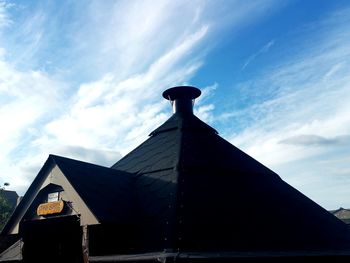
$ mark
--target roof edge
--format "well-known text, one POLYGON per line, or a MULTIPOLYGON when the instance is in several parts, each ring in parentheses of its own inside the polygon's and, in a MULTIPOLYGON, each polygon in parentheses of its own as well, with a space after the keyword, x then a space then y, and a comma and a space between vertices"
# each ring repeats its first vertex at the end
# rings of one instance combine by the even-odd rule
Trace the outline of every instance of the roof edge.
POLYGON ((44 175, 47 170, 52 168, 55 164, 54 160, 52 156, 53 155, 49 155, 47 159, 35 178, 29 187, 21 200, 14 210, 9 219, 0 233, 0 235, 9 234, 9 233, 12 229, 16 219, 20 216, 24 217, 25 211, 22 216, 20 213, 23 209, 27 210, 29 207, 25 208, 25 205, 29 202, 34 199, 39 189, 37 186, 42 182, 44 181, 44 175))
POLYGON ((174 259, 176 262, 176 259, 216 259, 253 258, 272 258, 295 257, 312 257, 335 256, 341 256, 350 257, 350 251, 346 250, 318 250, 320 251, 314 250, 316 251, 260 251, 250 252, 230 251, 226 251, 198 252, 194 251, 184 252, 154 252, 138 254, 113 255, 103 256, 90 256, 89 259, 90 262, 123 262, 130 261, 153 260, 158 260, 174 259))

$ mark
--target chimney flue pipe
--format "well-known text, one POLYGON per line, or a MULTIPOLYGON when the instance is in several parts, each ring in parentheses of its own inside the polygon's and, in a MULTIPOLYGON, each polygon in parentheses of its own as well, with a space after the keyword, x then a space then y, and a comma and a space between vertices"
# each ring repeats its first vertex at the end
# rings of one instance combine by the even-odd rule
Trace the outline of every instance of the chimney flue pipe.
POLYGON ((163 92, 163 97, 171 102, 173 109, 173 113, 188 114, 193 114, 193 108, 194 100, 201 95, 201 91, 198 88, 190 86, 178 86, 168 89, 163 92))

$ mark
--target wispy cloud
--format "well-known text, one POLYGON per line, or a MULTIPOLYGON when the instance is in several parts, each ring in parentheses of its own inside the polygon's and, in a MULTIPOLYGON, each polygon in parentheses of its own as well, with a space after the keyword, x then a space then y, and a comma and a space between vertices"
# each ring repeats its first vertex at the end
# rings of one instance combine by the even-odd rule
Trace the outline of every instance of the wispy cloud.
POLYGON ((308 146, 325 146, 336 145, 341 144, 339 145, 349 144, 350 142, 350 135, 344 135, 338 136, 331 138, 326 138, 321 136, 315 135, 297 135, 281 140, 280 143, 293 145, 308 146))
POLYGON ((28 182, 23 180, 20 176, 16 177, 14 175, 23 164, 18 164, 24 156, 28 155, 28 147, 30 140, 40 135, 40 124, 48 118, 55 116, 55 112, 59 111, 59 106, 62 102, 58 93, 55 93, 59 87, 64 88, 64 83, 53 80, 48 76, 41 72, 36 71, 26 72, 22 72, 17 70, 0 57, 0 124, 1 122, 0 137, 1 150, 0 153, 0 177, 4 180, 11 181, 11 184, 18 187, 25 187, 28 182), (7 177, 11 174, 11 179, 7 177))
POLYGON ((266 44, 257 52, 250 56, 243 65, 241 69, 243 70, 252 62, 260 55, 269 51, 270 48, 275 44, 275 40, 271 40, 266 44))
MULTIPOLYGON (((350 35, 348 29, 350 25, 349 15, 350 10, 342 10, 342 16, 335 15, 310 28, 318 30, 306 33, 313 34, 313 42, 300 42, 295 46, 293 55, 288 59, 271 67, 263 69, 258 79, 253 79, 253 84, 246 87, 247 91, 252 94, 260 94, 261 100, 238 111, 225 113, 225 120, 245 118, 245 129, 230 137, 233 143, 276 171, 289 182, 320 203, 327 203, 325 196, 333 195, 331 187, 339 184, 350 185, 350 177, 338 177, 339 180, 332 182, 331 176, 335 176, 350 167, 344 162, 341 169, 339 164, 326 167, 317 163, 319 159, 326 158, 333 160, 342 159, 350 153, 348 147, 350 128, 350 66, 350 35), (309 147, 322 145, 324 147, 309 147), (318 188, 323 188, 322 194, 318 188), (327 175, 326 170, 331 172, 327 175), (317 178, 317 183, 313 182, 317 178)), ((350 197, 350 190, 343 187, 343 193, 350 197)), ((350 206, 349 200, 344 200, 344 206, 350 206)))
POLYGON ((7 9, 12 7, 12 4, 5 3, 7 2, 5 1, 0 1, 0 29, 4 27, 7 27, 11 25, 12 21, 9 17, 8 14, 7 9))
MULTIPOLYGON (((145 139, 150 132, 170 116, 171 110, 167 102, 161 98, 161 91, 173 85, 190 84, 190 80, 206 62, 206 56, 215 45, 223 39, 219 35, 229 29, 232 34, 270 14, 272 9, 278 8, 280 1, 111 1, 71 1, 63 3, 43 2, 23 6, 19 9, 5 1, 0 1, 0 88, 0 179, 11 183, 12 187, 21 193, 26 189, 49 154, 53 153, 105 165, 111 164, 145 139), (16 16, 10 14, 16 8, 16 16)), ((350 55, 349 10, 343 9, 299 33, 295 33, 288 57, 273 65, 268 65, 247 83, 237 83, 234 87, 240 90, 238 100, 244 101, 239 110, 220 112, 220 107, 208 99, 221 92, 219 84, 208 83, 197 103, 196 114, 205 120, 217 124, 224 123, 223 136, 277 172, 289 182, 320 203, 328 201, 329 206, 336 205, 337 195, 349 195, 348 134, 350 134, 350 55), (313 34, 306 42, 302 41, 304 34, 313 34)), ((275 52, 277 47, 273 38, 248 58, 240 69, 246 73, 255 60, 275 52)), ((278 48, 282 43, 284 37, 278 37, 278 48)))
MULTIPOLYGON (((92 1, 87 4, 84 0, 57 4, 39 2, 33 6, 23 6, 16 14, 23 17, 12 17, 2 1, 0 7, 0 22, 9 27, 6 38, 2 37, 0 47, 0 102, 1 129, 0 178, 4 181, 10 181, 13 188, 22 194, 50 153, 57 154, 106 165, 110 165, 146 138, 148 134, 168 117, 171 111, 167 102, 161 98, 161 91, 173 85, 188 83, 191 78, 203 64, 206 54, 214 44, 214 36, 221 30, 240 25, 246 21, 247 13, 261 15, 269 10, 267 6, 273 6, 273 1, 257 4, 231 3, 235 6, 233 14, 218 4, 201 1, 126 1, 108 2, 92 1)), ((207 120, 211 119, 214 105, 206 103, 204 98, 198 105, 198 114, 207 120)), ((213 93, 214 86, 204 90, 204 97, 213 93)))
POLYGON ((96 147, 96 145, 117 148, 125 154, 136 144, 145 139, 150 130, 158 125, 164 118, 164 114, 160 113, 163 109, 164 103, 155 102, 154 95, 159 93, 166 86, 170 86, 178 82, 186 81, 198 67, 198 61, 194 60, 190 63, 186 63, 182 66, 178 64, 201 40, 206 35, 207 27, 203 27, 194 32, 181 42, 176 45, 170 50, 163 54, 142 73, 130 77, 122 80, 118 80, 111 74, 107 75, 100 80, 96 82, 82 84, 78 90, 75 100, 71 105, 71 109, 64 115, 47 124, 45 130, 52 137, 57 139, 59 143, 68 144, 86 145, 88 147, 96 147), (118 140, 115 134, 123 134, 122 138, 118 140), (68 130, 63 127, 70 127, 68 130))

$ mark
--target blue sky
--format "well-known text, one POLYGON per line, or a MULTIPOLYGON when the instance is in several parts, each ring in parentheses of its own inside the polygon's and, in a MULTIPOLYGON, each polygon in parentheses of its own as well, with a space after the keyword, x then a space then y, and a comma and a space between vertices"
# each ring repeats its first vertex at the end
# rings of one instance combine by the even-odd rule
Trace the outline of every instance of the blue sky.
POLYGON ((148 134, 172 115, 170 107, 161 97, 161 92, 172 86, 185 84, 200 87, 204 93, 196 103, 195 113, 219 131, 220 135, 280 175, 284 180, 327 209, 350 208, 350 2, 317 0, 301 1, 262 0, 258 1, 195 1, 20 1, 0 0, 0 183, 9 182, 10 188, 23 194, 50 153, 56 154, 109 166, 146 139, 148 134))

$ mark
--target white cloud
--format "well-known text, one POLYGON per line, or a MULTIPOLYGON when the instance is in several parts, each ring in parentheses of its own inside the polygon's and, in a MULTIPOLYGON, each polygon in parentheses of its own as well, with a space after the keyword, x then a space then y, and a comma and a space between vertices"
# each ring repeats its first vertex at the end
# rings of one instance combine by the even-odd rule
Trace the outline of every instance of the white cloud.
POLYGON ((243 70, 260 55, 269 51, 269 50, 275 43, 275 41, 273 40, 271 40, 261 48, 255 53, 249 57, 243 65, 241 69, 243 70))
POLYGON ((2 60, 0 60, 0 121, 1 125, 0 134, 0 142, 1 146, 0 157, 0 177, 2 181, 10 181, 11 187, 23 189, 28 182, 20 177, 20 170, 25 164, 21 163, 21 158, 30 153, 25 152, 29 151, 27 143, 33 138, 40 135, 40 124, 47 118, 55 115, 61 102, 59 96, 56 92, 61 83, 51 79, 41 72, 22 72, 18 71, 2 60))
MULTIPOLYGON (((172 86, 187 83, 205 61, 205 55, 216 43, 215 36, 230 26, 238 28, 245 23, 254 21, 273 8, 273 1, 252 4, 236 1, 229 4, 235 8, 223 8, 222 3, 198 1, 129 1, 107 2, 94 1, 87 3, 78 1, 73 3, 60 5, 40 3, 33 7, 26 5, 16 14, 24 17, 11 17, 3 4, 0 5, 0 24, 9 28, 6 35, 0 37, 0 86, 1 116, 2 128, 1 132, 3 145, 0 151, 0 177, 5 181, 9 181, 14 189, 22 194, 42 166, 49 153, 57 154, 106 165, 111 164, 147 138, 148 134, 170 116, 171 110, 167 102, 161 98, 161 91, 172 86)), ((206 94, 209 96, 216 86, 205 88, 203 100, 198 102, 198 115, 211 122, 214 106, 205 100, 206 94)))
POLYGON ((207 31, 206 27, 202 27, 165 54, 161 54, 157 61, 150 65, 147 71, 120 81, 116 80, 111 74, 107 74, 99 81, 91 83, 82 84, 79 89, 75 101, 66 115, 54 120, 46 125, 47 133, 57 139, 57 143, 83 145, 92 148, 98 145, 107 147, 118 147, 118 151, 126 153, 139 142, 146 138, 147 134, 154 129, 165 119, 165 115, 161 112, 164 108, 165 103, 160 103, 161 99, 160 92, 164 87, 168 87, 174 83, 182 82, 188 79, 198 66, 197 60, 179 65, 189 53, 205 35, 207 31), (118 138, 118 134, 123 136, 118 138))
POLYGON ((316 37, 308 46, 303 43, 303 48, 296 46, 294 55, 288 60, 278 64, 273 68, 264 69, 258 80, 254 79, 254 85, 246 87, 248 93, 254 94, 261 98, 266 98, 239 111, 227 112, 218 118, 226 121, 235 118, 242 118, 250 120, 244 130, 230 137, 231 141, 252 156, 277 172, 287 181, 291 183, 318 202, 331 208, 337 208, 333 206, 340 197, 332 191, 338 185, 348 185, 341 187, 343 196, 343 206, 350 206, 350 199, 344 201, 344 196, 350 196, 350 179, 344 178, 332 181, 331 177, 339 175, 349 170, 348 162, 341 165, 319 165, 319 158, 328 158, 334 161, 342 159, 350 153, 344 140, 350 133, 350 34, 343 32, 348 32, 350 21, 340 21, 331 19, 332 24, 327 23, 319 25, 318 30, 322 32, 322 26, 327 27, 327 36, 316 37), (333 195, 331 200, 327 202, 327 196, 333 195), (328 147, 320 145, 328 141, 328 147), (295 143, 280 143, 290 141, 295 143))
MULTIPOLYGON (((149 133, 165 120, 169 115, 162 113, 165 109, 170 113, 166 102, 162 100, 160 95, 162 91, 171 86, 186 83, 203 63, 203 54, 199 49, 211 35, 211 23, 201 17, 203 11, 209 12, 201 2, 191 4, 168 2, 162 1, 160 5, 144 7, 144 3, 118 4, 108 10, 97 3, 94 4, 92 14, 101 13, 103 9, 104 17, 112 20, 100 30, 102 51, 108 53, 107 64, 110 58, 115 58, 113 66, 108 73, 96 81, 80 85, 70 111, 46 125, 46 133, 56 139, 57 143, 83 145, 90 148, 102 145, 111 149, 115 149, 125 154, 145 139, 149 133), (146 23, 138 33, 139 25, 146 23), (177 18, 181 11, 181 21, 177 18), (139 9, 145 10, 140 14, 139 9), (123 36, 122 40, 116 36, 123 36), (195 11, 196 17, 192 18, 195 11)), ((209 122, 212 118, 211 113, 214 105, 201 105, 198 111, 200 116, 209 122)), ((93 40, 88 38, 88 45, 93 45, 93 40)), ((97 24, 106 21, 102 19, 97 24)))
POLYGON ((7 9, 12 7, 13 6, 9 4, 4 1, 0 1, 0 29, 7 27, 11 25, 12 21, 9 17, 7 11, 7 9))
POLYGON ((213 83, 215 84, 205 87, 201 88, 201 96, 197 99, 196 100, 194 110, 194 114, 204 121, 210 123, 214 120, 214 112, 215 106, 214 104, 209 102, 210 100, 213 96, 218 87, 218 83, 213 83))
POLYGON ((309 146, 325 146, 340 145, 349 144, 350 142, 350 135, 340 135, 335 137, 327 138, 321 136, 309 134, 303 134, 299 135, 287 138, 279 142, 281 143, 294 145, 309 146))

